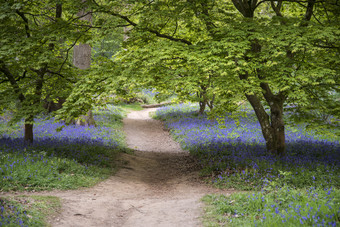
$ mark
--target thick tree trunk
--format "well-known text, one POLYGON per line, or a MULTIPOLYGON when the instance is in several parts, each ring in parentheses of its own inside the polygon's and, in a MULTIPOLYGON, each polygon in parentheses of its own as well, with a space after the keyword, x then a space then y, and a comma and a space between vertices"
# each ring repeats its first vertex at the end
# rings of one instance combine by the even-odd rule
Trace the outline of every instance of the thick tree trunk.
POLYGON ((265 140, 267 151, 273 154, 283 156, 285 155, 285 136, 283 116, 283 102, 277 103, 273 103, 271 106, 271 115, 269 116, 266 112, 258 97, 255 95, 246 95, 247 98, 254 110, 260 124, 262 133, 265 140))
MULTIPOLYGON (((263 90, 262 93, 267 103, 270 107, 271 112, 269 117, 259 99, 256 95, 252 95, 246 94, 248 100, 252 106, 256 114, 261 126, 262 133, 266 142, 267 150, 272 153, 278 155, 285 155, 285 134, 283 116, 283 105, 286 98, 285 92, 279 92, 276 94, 274 94, 269 86, 266 82, 261 82, 260 86, 263 90)), ((258 0, 232 0, 232 2, 236 8, 244 17, 249 18, 254 18, 254 12, 258 5, 258 0)), ((306 9, 305 20, 307 21, 311 19, 315 0, 308 0, 307 11, 306 9)), ((250 52, 255 54, 261 52, 261 45, 255 39, 251 44, 251 48, 250 52)), ((282 1, 276 1, 276 5, 272 0, 271 5, 277 16, 282 16, 280 11, 282 6, 282 1)), ((240 80, 245 80, 249 77, 246 73, 245 75, 240 75, 240 80)), ((266 79, 262 77, 263 76, 258 76, 259 79, 266 79)), ((256 72, 260 75, 262 73, 256 72)))
POLYGON ((25 119, 24 130, 24 141, 29 144, 32 144, 33 142, 33 117, 30 117, 25 119))
POLYGON ((274 141, 271 142, 273 142, 272 149, 269 149, 271 152, 276 154, 277 155, 285 155, 285 133, 283 117, 283 105, 279 103, 274 103, 271 108, 271 124, 274 141))
POLYGON ((260 85, 263 90, 263 95, 265 99, 270 107, 270 121, 272 133, 273 134, 272 138, 273 138, 270 144, 268 144, 267 149, 271 152, 277 155, 285 155, 285 135, 283 115, 283 105, 286 98, 285 97, 284 93, 280 92, 279 92, 275 96, 271 90, 268 84, 263 82, 260 85))
MULTIPOLYGON (((261 83, 261 87, 263 90, 263 95, 270 107, 271 112, 269 116, 266 112, 259 98, 255 95, 245 94, 248 100, 252 106, 255 112, 259 122, 261 126, 262 133, 265 140, 266 144, 267 151, 276 155, 285 155, 285 138, 283 116, 283 102, 285 98, 283 94, 274 95, 266 83, 261 83)), ((250 0, 246 1, 238 0, 231 0, 234 5, 243 16, 247 18, 254 18, 254 12, 257 6, 258 0, 250 0)), ((255 53, 261 53, 261 47, 255 39, 251 44, 251 48, 250 52, 255 53)), ((240 79, 244 80, 248 78, 247 74, 243 75, 240 75, 240 79)), ((279 10, 281 6, 279 2, 274 8, 275 9, 279 10)), ((262 78, 259 76, 260 80, 265 78, 262 78)))
POLYGON ((210 101, 207 101, 207 105, 209 106, 210 110, 213 110, 215 97, 215 93, 210 101))
POLYGON ((248 1, 242 0, 232 0, 232 2, 236 8, 244 17, 251 18, 254 16, 254 12, 257 6, 258 0, 246 0, 248 1))
POLYGON ((199 114, 203 114, 205 110, 207 103, 206 91, 206 87, 205 86, 201 86, 201 91, 197 93, 197 97, 199 98, 199 114))
POLYGON ((199 114, 203 114, 205 110, 207 104, 205 100, 201 101, 199 101, 199 108, 200 106, 199 110, 199 114))

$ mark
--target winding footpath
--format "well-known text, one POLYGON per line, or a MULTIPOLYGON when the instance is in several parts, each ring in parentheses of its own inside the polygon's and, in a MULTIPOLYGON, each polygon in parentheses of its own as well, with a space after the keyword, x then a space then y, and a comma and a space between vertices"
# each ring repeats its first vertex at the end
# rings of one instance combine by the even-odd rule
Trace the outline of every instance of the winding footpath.
MULTIPOLYGON (((153 227, 202 226, 200 218, 202 214, 202 204, 200 200, 205 194, 221 192, 204 184, 199 179, 195 161, 184 151, 180 147, 178 143, 174 142, 168 132, 163 127, 162 122, 149 118, 149 113, 156 109, 144 109, 146 110, 132 112, 123 121, 128 147, 135 150, 134 155, 122 154, 119 161, 121 165, 117 174, 91 188, 71 191, 60 191, 46 192, 46 194, 60 197, 62 201, 62 212, 50 220, 51 225, 57 227, 90 227, 94 226, 131 227, 153 227)), ((229 194, 225 190, 223 194, 229 194)))

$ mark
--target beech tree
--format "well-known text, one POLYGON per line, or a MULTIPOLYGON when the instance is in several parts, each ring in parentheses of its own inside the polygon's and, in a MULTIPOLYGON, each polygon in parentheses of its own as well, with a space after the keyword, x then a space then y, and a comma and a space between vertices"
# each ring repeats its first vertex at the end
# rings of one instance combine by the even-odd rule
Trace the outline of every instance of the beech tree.
POLYGON ((128 82, 128 74, 135 81, 171 89, 197 91, 198 82, 204 83, 204 79, 213 76, 213 88, 210 93, 217 97, 215 111, 234 108, 235 103, 227 100, 243 94, 253 108, 260 124, 268 152, 278 155, 285 155, 285 134, 284 107, 289 105, 292 111, 305 111, 312 107, 331 110, 338 117, 334 109, 339 107, 339 100, 334 100, 333 94, 339 94, 339 14, 340 10, 338 1, 292 0, 266 1, 251 0, 247 1, 239 0, 180 0, 165 0, 163 1, 128 1, 130 7, 126 7, 126 1, 93 1, 93 8, 98 12, 106 13, 117 19, 117 23, 123 23, 131 28, 126 51, 121 53, 122 62, 128 65, 116 71, 128 82), (329 106, 330 100, 336 105, 329 106), (134 58, 133 64, 127 63, 134 58))

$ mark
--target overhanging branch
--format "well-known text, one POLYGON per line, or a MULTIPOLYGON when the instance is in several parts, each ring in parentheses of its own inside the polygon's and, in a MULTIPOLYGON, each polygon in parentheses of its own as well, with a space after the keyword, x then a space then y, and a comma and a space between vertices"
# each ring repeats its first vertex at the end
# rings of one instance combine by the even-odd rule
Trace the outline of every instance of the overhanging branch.
POLYGON ((188 40, 174 37, 174 36, 169 35, 161 33, 158 31, 150 28, 144 27, 144 28, 140 26, 136 23, 126 16, 116 13, 109 11, 100 11, 100 12, 109 14, 111 15, 122 19, 129 23, 129 25, 136 27, 138 26, 138 27, 155 35, 158 37, 167 39, 172 41, 179 42, 189 45, 192 45, 192 43, 188 40))
POLYGON ((16 10, 16 12, 22 19, 25 23, 25 29, 27 38, 29 38, 31 36, 29 27, 28 22, 29 22, 27 18, 24 13, 23 13, 18 10, 16 10))

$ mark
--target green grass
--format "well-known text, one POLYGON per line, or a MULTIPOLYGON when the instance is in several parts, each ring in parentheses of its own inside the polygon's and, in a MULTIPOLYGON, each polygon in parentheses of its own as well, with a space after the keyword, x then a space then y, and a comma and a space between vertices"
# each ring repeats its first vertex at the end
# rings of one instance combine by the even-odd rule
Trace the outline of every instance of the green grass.
POLYGON ((67 158, 51 157, 47 155, 46 151, 41 152, 37 152, 36 155, 12 155, 9 157, 4 157, 2 161, 0 160, 1 166, 9 166, 9 168, 1 167, 2 175, 5 176, 0 183, 1 191, 30 191, 34 190, 36 191, 58 189, 76 189, 80 187, 90 187, 112 175, 115 170, 112 165, 107 164, 107 166, 86 165, 82 164, 75 160, 71 160, 67 158))
POLYGON ((126 111, 122 108, 118 106, 107 105, 104 109, 104 107, 100 107, 94 108, 93 114, 97 116, 100 119, 96 121, 97 126, 106 127, 110 127, 113 129, 120 130, 122 127, 122 120, 126 111), (107 117, 104 119, 100 118, 102 117, 107 117))
POLYGON ((128 112, 133 111, 139 111, 144 109, 142 108, 140 103, 134 103, 130 104, 122 103, 117 105, 119 106, 117 107, 121 107, 125 114, 125 116, 128 112))
POLYGON ((56 213, 61 207, 61 203, 59 198, 52 196, 15 196, 13 197, 8 197, 0 198, 0 226, 7 226, 11 227, 24 226, 30 226, 34 227, 49 226, 48 222, 48 218, 56 213))
POLYGON ((204 218, 204 225, 209 227, 216 226, 267 226, 269 227, 280 226, 284 227, 289 226, 319 226, 335 226, 339 225, 340 215, 339 205, 340 201, 340 190, 336 189, 318 190, 314 188, 306 189, 290 189, 286 187, 281 189, 268 192, 258 192, 236 193, 229 196, 219 195, 207 195, 202 199, 207 205, 204 218))

